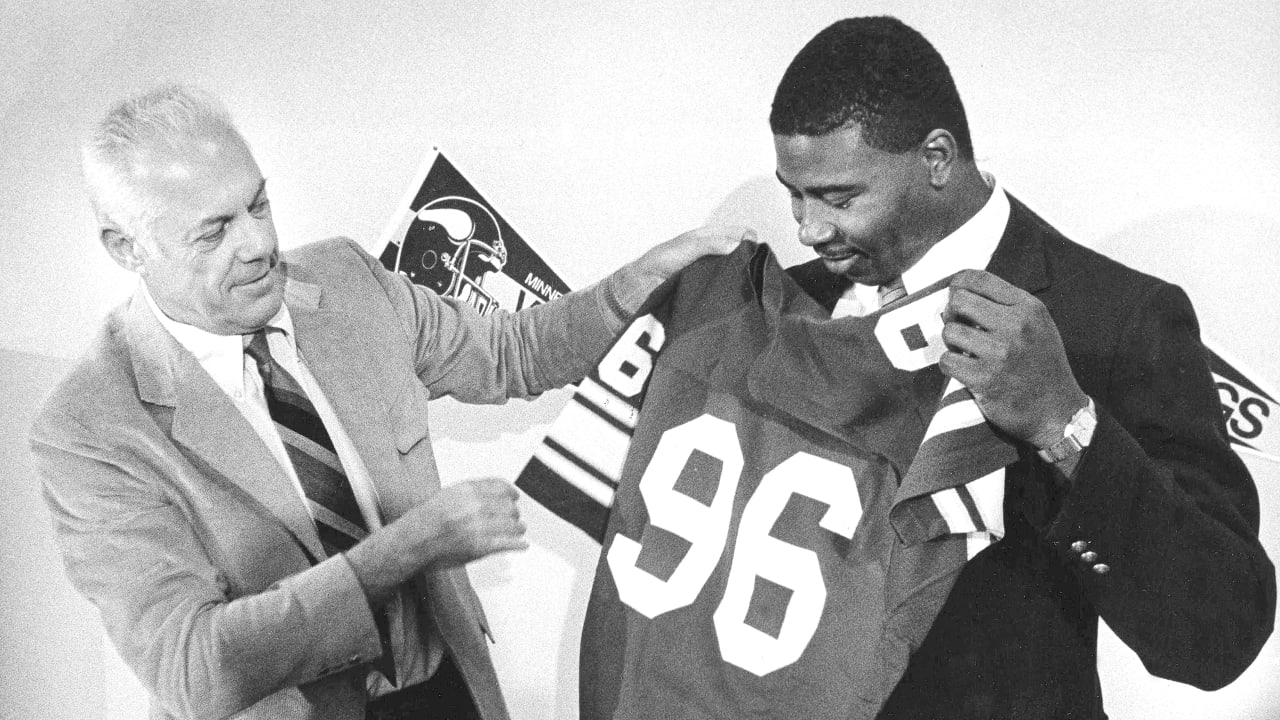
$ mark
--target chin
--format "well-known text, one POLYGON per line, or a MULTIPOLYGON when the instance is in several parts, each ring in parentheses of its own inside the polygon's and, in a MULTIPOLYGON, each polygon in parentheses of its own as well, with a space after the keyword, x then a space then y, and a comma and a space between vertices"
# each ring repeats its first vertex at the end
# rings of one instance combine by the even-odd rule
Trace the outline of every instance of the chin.
POLYGON ((251 333, 265 326, 279 311, 283 303, 283 292, 272 292, 243 306, 229 319, 229 324, 235 326, 237 335, 251 333))
POLYGON ((257 325, 259 327, 263 326, 269 321, 279 312, 283 302, 283 292, 276 292, 268 295, 255 304, 254 313, 254 318, 258 320, 257 325))
POLYGON ((846 277, 854 278, 854 259, 850 258, 831 260, 823 258, 822 261, 825 268, 833 274, 846 277))
POLYGON ((854 258, 834 261, 823 260, 824 266, 828 271, 856 284, 877 286, 890 282, 894 276, 886 276, 883 271, 875 267, 869 267, 866 262, 858 262, 864 258, 854 258))
POLYGON ((834 261, 824 261, 825 268, 832 273, 855 283, 865 285, 880 285, 883 281, 876 276, 873 270, 857 262, 857 258, 834 261))

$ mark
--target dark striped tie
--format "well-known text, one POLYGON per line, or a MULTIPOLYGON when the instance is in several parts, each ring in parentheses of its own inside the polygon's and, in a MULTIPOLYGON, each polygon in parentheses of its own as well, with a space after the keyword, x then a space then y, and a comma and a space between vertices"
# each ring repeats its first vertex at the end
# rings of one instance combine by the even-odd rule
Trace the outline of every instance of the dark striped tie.
MULTIPOLYGON (((276 426, 303 490, 321 542, 327 555, 332 556, 346 551, 369 534, 352 489, 330 437, 320 417, 301 386, 271 355, 267 335, 269 327, 255 332, 245 352, 256 362, 264 383, 264 393, 270 415, 276 426)), ((394 661, 386 613, 376 609, 374 613, 384 654, 375 665, 394 685, 395 681, 394 661)))

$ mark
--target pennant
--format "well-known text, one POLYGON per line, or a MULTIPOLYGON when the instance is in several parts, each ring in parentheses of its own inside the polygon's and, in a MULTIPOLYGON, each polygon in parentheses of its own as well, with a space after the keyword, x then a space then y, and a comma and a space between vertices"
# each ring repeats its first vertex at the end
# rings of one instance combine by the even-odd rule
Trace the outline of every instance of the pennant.
POLYGON ((516 486, 557 515, 574 525, 598 542, 603 542, 610 508, 620 479, 653 363, 665 339, 662 324, 650 314, 633 321, 595 370, 579 385, 570 402, 554 422, 547 436, 516 480, 516 486))
POLYGON ((501 308, 514 312, 555 298, 570 291, 567 285, 463 176, 437 148, 428 154, 413 184, 383 233, 380 261, 384 267, 408 277, 414 283, 429 288, 441 296, 459 298, 470 303, 483 315, 501 308))
MULTIPOLYGON (((569 287, 437 148, 431 149, 382 235, 381 265, 442 296, 464 299, 484 315, 501 308, 512 312, 554 299, 569 291, 569 287)), ((649 315, 634 321, 599 366, 577 388, 576 392, 516 481, 516 485, 544 506, 600 542, 603 538, 609 510, 636 421, 645 383, 663 339, 662 326, 649 315)))
POLYGON ((1280 463, 1280 424, 1277 420, 1277 393, 1258 382, 1259 375, 1251 370, 1244 370, 1244 365, 1213 344, 1205 340, 1205 346, 1210 368, 1222 405, 1230 442, 1240 454, 1280 463))

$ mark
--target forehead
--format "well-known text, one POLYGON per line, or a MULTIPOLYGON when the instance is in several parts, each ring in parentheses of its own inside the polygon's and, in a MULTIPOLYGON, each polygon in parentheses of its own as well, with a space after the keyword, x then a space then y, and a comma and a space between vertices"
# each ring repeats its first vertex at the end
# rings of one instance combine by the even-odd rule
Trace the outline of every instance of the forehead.
POLYGON ((147 198, 155 211, 156 222, 165 224, 170 231, 177 229, 174 225, 194 225, 206 218, 231 212, 251 201, 262 181, 261 172, 243 140, 234 132, 222 130, 164 145, 150 147, 140 153, 130 172, 132 186, 147 198))
POLYGON ((774 135, 774 141, 777 158, 777 174, 782 181, 797 188, 836 186, 867 182, 885 173, 899 170, 906 157, 872 148, 863 142, 860 129, 855 125, 838 129, 823 135, 774 135))

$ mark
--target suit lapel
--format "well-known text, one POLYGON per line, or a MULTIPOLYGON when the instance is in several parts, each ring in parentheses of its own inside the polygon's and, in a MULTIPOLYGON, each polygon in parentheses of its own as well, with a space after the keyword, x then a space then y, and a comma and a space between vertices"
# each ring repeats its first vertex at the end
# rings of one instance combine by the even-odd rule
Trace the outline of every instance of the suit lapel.
POLYGON ((138 292, 133 299, 128 312, 129 344, 141 399, 145 402, 173 408, 172 440, 196 456, 216 474, 239 487, 285 525, 298 542, 317 558, 325 555, 309 514, 288 477, 235 405, 189 353, 160 324, 142 295, 138 292))
MULTIPOLYGON (((410 363, 400 366, 393 360, 403 354, 403 338, 375 319, 331 308, 345 297, 291 277, 285 294, 293 322, 298 350, 356 450, 375 489, 383 521, 389 524, 438 490, 434 473, 406 474, 397 437, 404 435, 427 444, 423 450, 431 463, 426 426, 427 389, 414 377, 410 363)), ((477 624, 488 633, 479 603, 461 571, 422 572, 413 580, 422 607, 428 608, 438 630, 470 681, 480 672, 492 677, 491 666, 477 664, 473 658, 485 656, 474 629, 477 624)))
POLYGON ((394 426, 396 393, 403 381, 385 370, 391 349, 386 346, 386 339, 370 333, 370 326, 361 318, 330 309, 319 286, 291 279, 286 297, 293 320, 298 349, 368 470, 370 479, 376 490, 384 521, 393 520, 426 498, 426 483, 407 483, 400 468, 394 426))

